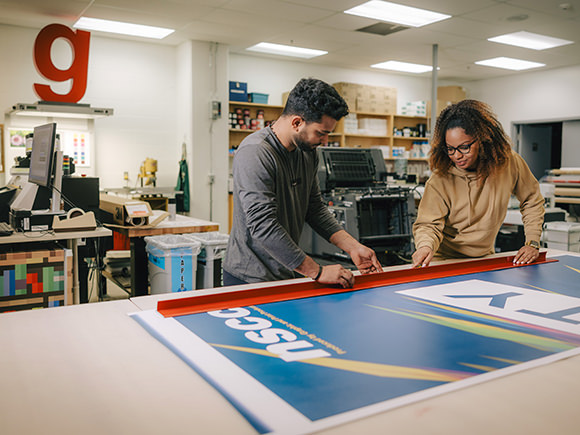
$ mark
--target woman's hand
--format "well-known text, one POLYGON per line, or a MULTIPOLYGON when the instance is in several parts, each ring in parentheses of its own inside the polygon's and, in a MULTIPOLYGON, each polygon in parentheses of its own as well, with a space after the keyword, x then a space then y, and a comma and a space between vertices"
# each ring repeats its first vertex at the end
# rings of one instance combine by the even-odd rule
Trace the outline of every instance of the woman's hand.
POLYGON ((413 263, 413 267, 425 267, 429 265, 432 259, 434 254, 431 248, 425 246, 419 248, 413 253, 412 257, 413 263))
POLYGON ((519 250, 514 257, 513 262, 515 264, 528 264, 534 262, 539 256, 539 250, 531 246, 523 246, 519 250))

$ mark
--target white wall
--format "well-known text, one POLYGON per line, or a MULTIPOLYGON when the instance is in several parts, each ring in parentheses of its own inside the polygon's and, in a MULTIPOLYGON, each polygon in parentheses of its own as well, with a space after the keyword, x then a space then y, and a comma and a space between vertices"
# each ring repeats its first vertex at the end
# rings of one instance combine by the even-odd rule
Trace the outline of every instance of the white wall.
MULTIPOLYGON (((119 187, 124 185, 123 171, 129 172, 131 186, 136 183, 140 165, 148 157, 158 159, 158 186, 174 186, 177 178, 177 165, 180 155, 180 143, 176 133, 176 88, 175 84, 176 68, 176 48, 162 45, 104 38, 92 36, 90 46, 87 92, 79 103, 89 104, 93 107, 114 108, 114 116, 95 120, 95 174, 100 177, 100 186, 105 187, 119 187)), ((37 73, 33 64, 32 53, 34 42, 39 30, 0 25, 0 57, 4 59, 0 84, 0 109, 4 112, 17 102, 29 103, 39 101, 32 87, 34 83, 49 83, 37 73)), ((59 47, 55 44, 53 50, 57 65, 59 60, 70 58, 70 50, 66 44, 69 54, 55 49, 59 47)), ((8 154, 24 154, 22 149, 11 150, 5 145, 8 154)), ((7 170, 12 165, 12 158, 6 162, 7 170)))
POLYGON ((511 123, 524 121, 549 120, 557 121, 573 118, 580 119, 580 66, 531 72, 524 72, 511 76, 466 83, 469 97, 487 102, 494 109, 507 132, 511 132, 511 123))
POLYGON ((176 48, 153 44, 92 37, 87 91, 83 100, 95 107, 112 107, 115 111, 113 116, 95 120, 97 160, 96 170, 102 187, 117 187, 123 185, 123 171, 129 171, 130 185, 135 185, 141 163, 148 157, 158 160, 157 186, 174 186, 177 178, 181 144, 176 131, 176 48))
POLYGON ((227 95, 227 47, 195 41, 191 43, 192 75, 190 79, 192 83, 191 87, 193 132, 188 160, 190 171, 191 197, 191 205, 192 215, 204 219, 219 222, 221 230, 227 232, 228 222, 227 182, 229 173, 228 140, 227 95), (210 102, 213 100, 221 101, 224 108, 224 113, 220 119, 210 120, 210 102))

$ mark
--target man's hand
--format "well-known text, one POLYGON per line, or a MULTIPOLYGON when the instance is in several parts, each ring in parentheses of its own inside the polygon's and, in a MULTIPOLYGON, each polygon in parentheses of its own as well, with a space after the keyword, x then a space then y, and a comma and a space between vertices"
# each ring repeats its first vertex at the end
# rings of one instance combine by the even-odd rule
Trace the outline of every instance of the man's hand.
POLYGON ((414 252, 412 256, 413 262, 413 267, 425 267, 429 265, 432 259, 434 254, 431 248, 425 246, 418 249, 414 252))
POLYGON ((359 243, 357 247, 356 245, 349 253, 352 260, 362 274, 366 274, 376 272, 382 272, 382 267, 377 258, 375 251, 359 243))
POLYGON ((303 275, 315 280, 320 283, 328 285, 335 285, 337 284, 344 288, 351 288, 354 284, 354 277, 351 271, 338 264, 323 266, 316 263, 311 257, 307 256, 300 266, 295 270, 303 275))
POLYGON ((330 242, 349 254, 353 262, 357 267, 361 273, 382 272, 382 267, 377 258, 374 250, 365 246, 360 243, 344 230, 338 231, 330 237, 330 242))
POLYGON ((354 283, 354 277, 351 271, 341 266, 341 265, 336 264, 334 265, 323 266, 321 274, 317 281, 318 282, 324 284, 338 284, 344 288, 349 288, 353 287, 354 283))

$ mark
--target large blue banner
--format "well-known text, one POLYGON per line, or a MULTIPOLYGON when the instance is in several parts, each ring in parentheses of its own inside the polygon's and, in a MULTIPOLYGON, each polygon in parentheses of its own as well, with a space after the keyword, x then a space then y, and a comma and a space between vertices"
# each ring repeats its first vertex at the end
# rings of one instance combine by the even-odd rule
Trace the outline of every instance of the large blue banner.
POLYGON ((218 388, 243 413, 260 433, 275 432, 295 420, 296 433, 304 432, 384 409, 433 394, 509 372, 567 353, 576 352, 580 344, 580 287, 575 285, 580 277, 580 257, 560 256, 557 262, 371 289, 312 298, 243 307, 164 319, 156 313, 135 316, 151 331, 218 388), (257 402, 244 389, 256 389, 257 402), (223 360, 225 365, 218 370, 216 360, 223 360), (223 371, 234 373, 229 381, 223 371), (190 339, 197 344, 188 350, 190 339), (163 330, 169 322, 172 330, 163 330))

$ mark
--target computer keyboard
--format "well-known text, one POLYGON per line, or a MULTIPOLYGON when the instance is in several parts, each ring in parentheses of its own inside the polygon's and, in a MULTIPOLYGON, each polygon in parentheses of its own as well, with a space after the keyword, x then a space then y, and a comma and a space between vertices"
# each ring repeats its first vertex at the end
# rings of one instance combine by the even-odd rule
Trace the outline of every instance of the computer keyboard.
POLYGON ((0 236, 8 236, 14 233, 13 229, 8 223, 4 222, 0 222, 0 236))

